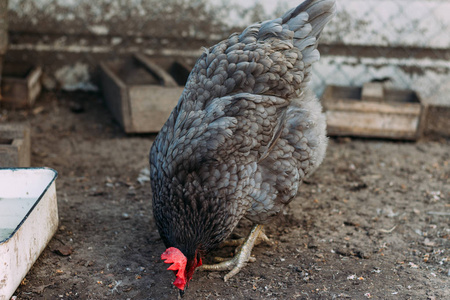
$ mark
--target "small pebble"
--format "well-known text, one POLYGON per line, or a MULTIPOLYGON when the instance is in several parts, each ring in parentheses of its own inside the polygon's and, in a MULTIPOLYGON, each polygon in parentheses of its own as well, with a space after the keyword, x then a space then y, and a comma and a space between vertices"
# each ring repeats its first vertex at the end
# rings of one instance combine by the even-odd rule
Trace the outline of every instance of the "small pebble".
POLYGON ((57 254, 63 256, 67 256, 71 255, 73 251, 71 247, 66 245, 63 245, 61 246, 55 250, 53 251, 57 254))

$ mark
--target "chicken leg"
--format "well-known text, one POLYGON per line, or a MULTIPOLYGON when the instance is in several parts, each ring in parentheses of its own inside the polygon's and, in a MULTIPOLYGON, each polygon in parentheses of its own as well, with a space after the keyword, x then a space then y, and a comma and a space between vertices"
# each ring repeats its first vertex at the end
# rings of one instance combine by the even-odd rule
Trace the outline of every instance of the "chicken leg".
MULTIPOLYGON (((217 271, 232 270, 227 274, 225 275, 224 280, 225 282, 233 276, 237 274, 242 268, 246 266, 247 262, 253 262, 256 260, 250 256, 253 248, 258 238, 262 239, 265 241, 269 240, 263 231, 263 225, 257 224, 252 229, 250 233, 243 243, 239 250, 232 259, 224 261, 220 263, 212 265, 204 265, 198 268, 199 270, 212 271, 217 271)), ((216 258, 216 260, 224 260, 220 259, 216 258)))

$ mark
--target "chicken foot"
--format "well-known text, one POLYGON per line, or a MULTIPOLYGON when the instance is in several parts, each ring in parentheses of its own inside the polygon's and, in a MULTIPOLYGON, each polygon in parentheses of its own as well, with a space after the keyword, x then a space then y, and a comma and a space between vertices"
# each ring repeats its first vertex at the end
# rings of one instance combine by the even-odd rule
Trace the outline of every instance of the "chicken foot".
MULTIPOLYGON (((212 271, 217 271, 232 270, 223 277, 225 282, 232 277, 238 273, 242 268, 246 266, 248 262, 254 262, 256 259, 250 256, 252 250, 258 239, 268 242, 269 240, 262 230, 263 230, 263 225, 258 224, 253 227, 250 233, 243 243, 238 251, 231 260, 227 260, 220 258, 215 258, 216 261, 223 261, 219 263, 212 265, 204 265, 198 268, 199 270, 212 271)), ((237 244, 239 242, 232 242, 233 244, 237 244)))

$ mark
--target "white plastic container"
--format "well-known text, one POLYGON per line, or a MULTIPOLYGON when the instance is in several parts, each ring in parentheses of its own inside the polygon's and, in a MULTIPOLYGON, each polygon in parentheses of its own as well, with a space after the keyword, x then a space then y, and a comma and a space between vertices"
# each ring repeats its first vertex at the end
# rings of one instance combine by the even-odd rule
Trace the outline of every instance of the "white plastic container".
POLYGON ((58 215, 55 182, 57 172, 48 168, 12 168, 0 169, 0 300, 9 300, 25 276, 46 246, 58 228, 58 215))

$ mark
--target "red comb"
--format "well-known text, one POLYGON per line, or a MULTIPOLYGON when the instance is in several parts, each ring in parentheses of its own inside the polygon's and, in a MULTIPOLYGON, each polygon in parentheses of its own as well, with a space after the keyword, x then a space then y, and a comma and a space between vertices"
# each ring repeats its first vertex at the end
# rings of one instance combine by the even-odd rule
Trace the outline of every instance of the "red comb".
POLYGON ((183 253, 178 249, 173 247, 169 247, 161 256, 161 258, 165 263, 172 264, 167 270, 178 271, 176 274, 176 280, 174 281, 174 285, 183 291, 186 284, 185 270, 187 261, 187 259, 183 253))

